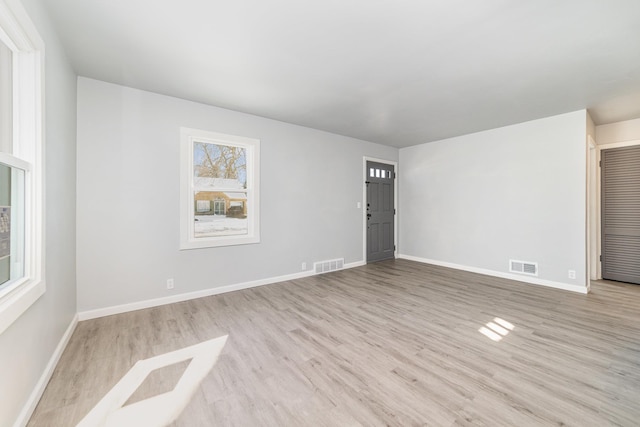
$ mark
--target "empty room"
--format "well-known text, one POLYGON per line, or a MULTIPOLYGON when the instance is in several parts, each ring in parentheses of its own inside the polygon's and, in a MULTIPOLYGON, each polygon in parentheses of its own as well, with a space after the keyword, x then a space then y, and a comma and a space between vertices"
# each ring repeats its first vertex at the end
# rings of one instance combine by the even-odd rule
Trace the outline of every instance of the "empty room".
POLYGON ((640 426, 640 2, 633 0, 594 1, 334 1, 0 0, 0 427, 190 426, 640 426))

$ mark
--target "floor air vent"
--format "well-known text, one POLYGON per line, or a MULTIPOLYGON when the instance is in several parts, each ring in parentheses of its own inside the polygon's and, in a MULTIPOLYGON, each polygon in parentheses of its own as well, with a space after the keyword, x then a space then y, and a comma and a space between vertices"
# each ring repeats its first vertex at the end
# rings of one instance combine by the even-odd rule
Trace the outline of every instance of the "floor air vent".
POLYGON ((510 272, 511 272, 536 276, 538 275, 538 264, 533 262, 522 261, 514 260, 510 260, 510 272))
POLYGON ((315 273, 324 273, 332 271, 341 270, 344 266, 344 259, 343 258, 337 259, 332 260, 322 261, 314 263, 314 267, 315 273))

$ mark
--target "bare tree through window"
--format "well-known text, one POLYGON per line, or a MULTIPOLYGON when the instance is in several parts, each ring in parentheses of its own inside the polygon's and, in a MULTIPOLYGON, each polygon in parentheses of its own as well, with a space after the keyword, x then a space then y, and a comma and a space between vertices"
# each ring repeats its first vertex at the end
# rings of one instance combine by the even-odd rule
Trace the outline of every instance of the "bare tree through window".
POLYGON ((242 147, 215 144, 199 142, 194 142, 194 170, 196 177, 206 177, 238 180, 246 189, 246 149, 242 147))

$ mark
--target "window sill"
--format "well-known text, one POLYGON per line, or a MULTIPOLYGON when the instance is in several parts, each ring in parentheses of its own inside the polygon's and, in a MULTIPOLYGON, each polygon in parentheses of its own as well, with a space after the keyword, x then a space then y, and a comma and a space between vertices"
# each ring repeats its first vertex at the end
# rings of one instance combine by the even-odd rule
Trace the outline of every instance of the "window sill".
POLYGON ((44 294, 46 288, 44 280, 31 281, 18 286, 0 299, 0 335, 31 306, 38 298, 44 294))
POLYGON ((181 241, 179 249, 182 250, 201 249, 205 248, 226 247, 231 246, 260 243, 260 239, 259 236, 244 236, 233 238, 234 237, 211 239, 204 239, 181 241))

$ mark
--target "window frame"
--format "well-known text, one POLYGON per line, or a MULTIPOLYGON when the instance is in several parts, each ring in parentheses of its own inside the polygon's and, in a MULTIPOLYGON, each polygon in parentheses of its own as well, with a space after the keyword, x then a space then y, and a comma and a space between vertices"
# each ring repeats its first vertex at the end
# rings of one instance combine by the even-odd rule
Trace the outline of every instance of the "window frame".
POLYGON ((21 316, 46 290, 44 248, 45 241, 44 218, 44 148, 43 144, 44 100, 44 43, 23 7, 17 2, 8 2, 0 0, 0 39, 12 52, 12 153, 0 153, 0 161, 8 166, 25 171, 24 194, 24 276, 0 290, 0 334, 21 316))
POLYGON ((252 138, 232 135, 190 128, 182 127, 180 131, 180 242, 179 250, 183 250, 252 244, 260 243, 260 208, 259 204, 260 150, 260 140, 252 138), (247 234, 226 236, 200 237, 194 237, 194 222, 195 208, 194 197, 195 193, 194 182, 194 152, 193 148, 195 142, 209 143, 213 144, 240 147, 246 149, 246 186, 247 206, 247 234))

